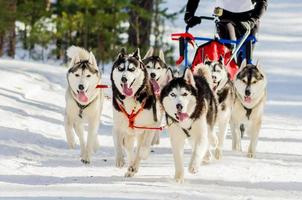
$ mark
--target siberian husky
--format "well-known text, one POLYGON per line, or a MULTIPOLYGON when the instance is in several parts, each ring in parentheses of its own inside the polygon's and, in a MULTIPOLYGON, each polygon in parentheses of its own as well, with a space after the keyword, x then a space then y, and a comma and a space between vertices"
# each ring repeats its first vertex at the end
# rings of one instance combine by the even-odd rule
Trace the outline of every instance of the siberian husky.
POLYGON ((234 84, 236 96, 233 110, 231 118, 231 125, 233 141, 232 144, 233 150, 241 151, 241 138, 244 132, 250 137, 250 142, 247 156, 251 158, 255 157, 255 154, 258 137, 260 130, 262 121, 262 117, 267 94, 266 88, 267 86, 267 80, 265 75, 257 62, 257 65, 247 64, 243 62, 240 68, 235 77, 234 84))
POLYGON ((185 139, 189 139, 192 145, 192 154, 189 166, 189 173, 197 173, 202 161, 209 149, 210 144, 215 147, 217 146, 217 138, 213 130, 215 124, 217 112, 217 105, 216 100, 207 80, 202 76, 194 76, 190 69, 187 68, 182 77, 174 78, 170 69, 167 78, 168 84, 163 88, 160 96, 160 100, 166 113, 167 125, 172 147, 175 165, 175 178, 176 182, 182 183, 184 179, 184 163, 183 159, 185 139))
POLYGON ((67 55, 71 60, 67 74, 68 87, 66 93, 65 99, 66 97, 65 124, 65 129, 67 141, 70 148, 75 148, 74 129, 79 139, 81 150, 81 161, 85 164, 90 164, 92 152, 96 150, 98 146, 97 133, 104 98, 103 93, 100 89, 95 87, 100 83, 101 77, 94 55, 79 47, 71 46, 67 51, 67 55), (88 130, 87 141, 85 144, 84 135, 84 125, 88 123, 88 130))
POLYGON ((235 97, 234 88, 232 83, 230 79, 230 76, 228 72, 226 66, 225 68, 223 57, 221 56, 218 61, 211 61, 206 58, 204 64, 209 67, 212 77, 212 89, 216 96, 218 104, 218 113, 217 117, 218 133, 218 147, 215 153, 216 159, 220 159, 222 155, 222 149, 226 133, 227 133, 227 127, 230 121, 231 115, 235 97))
MULTIPOLYGON (((164 85, 166 82, 166 76, 168 68, 167 64, 165 62, 164 54, 162 50, 159 51, 159 56, 154 55, 154 50, 151 46, 142 60, 146 67, 149 77, 149 79, 152 85, 153 90, 156 95, 156 97, 159 97, 161 89, 164 85)), ((159 123, 158 124, 160 125, 162 120, 163 112, 160 106, 159 98, 157 98, 157 102, 158 104, 157 109, 153 111, 155 112, 159 112, 160 117, 161 118, 157 119, 159 123)), ((159 144, 161 131, 156 131, 152 143, 152 145, 157 144, 159 144)))
POLYGON ((159 117, 154 115, 153 109, 156 104, 156 98, 149 80, 146 68, 140 57, 139 48, 133 54, 127 55, 124 49, 122 49, 113 65, 111 76, 113 96, 113 133, 116 157, 116 166, 121 168, 124 164, 123 148, 127 154, 128 162, 128 169, 124 177, 133 177, 139 168, 140 161, 148 157, 152 140, 154 136, 154 131, 157 127, 158 122, 155 119, 159 117))

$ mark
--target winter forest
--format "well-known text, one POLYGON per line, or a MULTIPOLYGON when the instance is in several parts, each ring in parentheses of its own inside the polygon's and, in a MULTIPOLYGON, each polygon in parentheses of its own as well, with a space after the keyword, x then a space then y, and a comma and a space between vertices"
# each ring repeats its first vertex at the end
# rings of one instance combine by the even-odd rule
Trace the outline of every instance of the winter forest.
POLYGON ((157 47, 164 47, 171 60, 172 46, 163 40, 165 20, 172 20, 179 14, 184 12, 184 6, 175 12, 168 11, 167 7, 162 6, 164 0, 79 0, 75 1, 71 0, 57 0, 53 1, 49 0, 0 0, 0 56, 7 56, 13 58, 20 56, 21 59, 29 59, 37 61, 58 60, 64 63, 68 62, 65 52, 68 47, 72 45, 78 45, 91 50, 96 56, 99 63, 107 63, 112 61, 112 59, 122 46, 133 49, 139 45, 145 52, 151 44, 157 47))

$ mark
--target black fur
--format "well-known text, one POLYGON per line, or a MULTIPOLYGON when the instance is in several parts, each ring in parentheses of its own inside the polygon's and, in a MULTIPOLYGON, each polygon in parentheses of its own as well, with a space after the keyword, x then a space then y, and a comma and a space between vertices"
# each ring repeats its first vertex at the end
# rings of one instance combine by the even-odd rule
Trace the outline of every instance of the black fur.
POLYGON ((168 68, 168 66, 161 60, 159 56, 153 56, 149 57, 145 59, 142 60, 142 61, 145 65, 149 63, 150 62, 154 65, 152 66, 154 69, 155 64, 158 62, 162 68, 168 68))
POLYGON ((77 71, 79 69, 85 70, 86 69, 90 71, 90 72, 94 74, 98 73, 98 70, 92 67, 91 66, 91 62, 90 64, 88 60, 81 60, 80 62, 76 63, 75 64, 75 65, 68 70, 68 73, 73 73, 77 71))
POLYGON ((115 85, 113 79, 113 70, 117 67, 123 63, 127 61, 132 63, 136 66, 141 68, 143 70, 144 74, 144 80, 142 85, 138 90, 135 95, 135 99, 139 102, 141 103, 145 101, 144 109, 150 109, 155 106, 156 102, 156 99, 149 80, 148 75, 143 63, 139 61, 136 57, 126 55, 121 53, 118 57, 116 61, 114 62, 111 73, 111 81, 112 87, 113 99, 112 103, 114 107, 117 111, 121 111, 116 101, 116 100, 120 100, 121 104, 126 97, 122 94, 119 91, 115 85))
POLYGON ((163 99, 167 96, 168 96, 172 89, 178 87, 184 88, 192 94, 196 99, 196 105, 195 110, 190 117, 190 118, 194 120, 198 119, 201 115, 203 111, 207 112, 207 121, 209 125, 213 126, 215 123, 217 115, 217 103, 214 95, 208 83, 204 77, 198 76, 194 76, 195 84, 196 84, 196 88, 195 88, 191 85, 185 81, 183 77, 177 78, 175 78, 168 83, 162 90, 160 96, 160 100, 161 104, 163 103, 163 99), (207 108, 205 107, 209 107, 207 111, 205 109, 207 108))

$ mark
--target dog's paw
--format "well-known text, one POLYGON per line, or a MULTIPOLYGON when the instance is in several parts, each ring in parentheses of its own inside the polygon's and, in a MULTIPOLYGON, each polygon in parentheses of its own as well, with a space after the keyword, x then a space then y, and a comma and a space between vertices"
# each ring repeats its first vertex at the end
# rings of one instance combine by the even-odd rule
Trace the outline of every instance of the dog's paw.
POLYGON ((175 179, 176 183, 180 184, 184 183, 184 178, 182 177, 175 177, 175 179))
POLYGON ((122 158, 118 158, 120 159, 116 159, 115 164, 117 168, 121 168, 124 167, 125 163, 125 160, 122 158))
POLYGON ((133 166, 129 166, 127 172, 125 173, 125 177, 133 177, 137 172, 137 168, 136 168, 133 166))
POLYGON ((222 150, 218 148, 216 148, 215 153, 215 157, 218 161, 219 160, 222 158, 222 150))
POLYGON ((189 166, 189 169, 188 169, 191 174, 195 174, 198 173, 199 169, 199 166, 195 165, 189 166))
POLYGON ((255 158, 255 154, 251 152, 248 152, 247 157, 250 158, 255 158))
POLYGON ((209 150, 203 158, 202 163, 203 164, 209 164, 210 163, 212 159, 212 155, 210 151, 209 150))
POLYGON ((84 164, 90 164, 90 160, 82 159, 81 158, 81 162, 84 164))

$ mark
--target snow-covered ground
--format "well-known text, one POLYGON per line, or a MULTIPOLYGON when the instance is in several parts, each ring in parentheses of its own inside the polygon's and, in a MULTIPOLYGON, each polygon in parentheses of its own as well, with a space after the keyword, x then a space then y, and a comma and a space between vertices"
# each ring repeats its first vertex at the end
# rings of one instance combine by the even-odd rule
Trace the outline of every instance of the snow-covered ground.
MULTIPOLYGON (((148 160, 143 162, 139 172, 134 178, 123 178, 126 169, 118 169, 114 167, 114 159, 113 144, 111 132, 112 117, 110 100, 106 100, 99 131, 100 149, 93 157, 92 165, 84 166, 79 159, 79 147, 75 150, 68 150, 63 125, 65 78, 66 68, 11 60, 0 60, 0 197, 7 199, 118 199, 296 199, 302 199, 302 70, 301 63, 302 53, 301 49, 302 43, 302 2, 298 0, 285 1, 281 0, 269 1, 269 10, 263 18, 260 35, 260 41, 256 50, 256 56, 260 59, 269 79, 268 91, 269 95, 256 158, 251 160, 246 157, 247 137, 243 141, 245 153, 236 153, 231 151, 231 140, 229 134, 226 141, 223 159, 201 167, 200 171, 197 175, 185 174, 186 182, 180 185, 173 182, 174 167, 169 140, 166 133, 162 133, 161 144, 155 148, 148 160)), ((209 11, 211 3, 202 0, 198 13, 206 15, 209 11)), ((178 10, 182 5, 183 1, 168 0, 171 9, 178 10)), ((177 26, 168 30, 172 32, 182 31, 183 23, 181 18, 176 22, 177 26)), ((189 147, 186 151, 186 159, 185 166, 187 167, 190 153, 189 147)), ((210 25, 203 25, 203 29, 211 29, 210 25)), ((104 80, 108 82, 108 74, 104 74, 104 80)), ((210 30, 205 34, 211 34, 210 30)), ((109 90, 106 94, 111 95, 109 90)))

